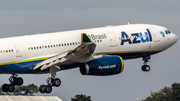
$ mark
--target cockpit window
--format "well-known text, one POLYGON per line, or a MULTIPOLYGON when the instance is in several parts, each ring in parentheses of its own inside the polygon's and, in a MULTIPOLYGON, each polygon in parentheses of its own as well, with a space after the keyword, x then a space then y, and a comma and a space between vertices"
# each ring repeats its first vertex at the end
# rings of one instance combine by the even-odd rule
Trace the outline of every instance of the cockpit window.
POLYGON ((166 34, 170 34, 171 32, 168 30, 165 31, 166 34))

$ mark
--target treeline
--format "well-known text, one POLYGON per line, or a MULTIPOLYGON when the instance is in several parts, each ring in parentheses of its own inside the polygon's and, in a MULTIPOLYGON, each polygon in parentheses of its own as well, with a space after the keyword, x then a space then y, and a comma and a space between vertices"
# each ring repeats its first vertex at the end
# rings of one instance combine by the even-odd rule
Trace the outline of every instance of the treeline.
POLYGON ((170 86, 172 87, 165 87, 159 91, 155 92, 151 92, 150 95, 152 96, 149 96, 145 99, 141 101, 180 101, 180 83, 174 83, 170 86))

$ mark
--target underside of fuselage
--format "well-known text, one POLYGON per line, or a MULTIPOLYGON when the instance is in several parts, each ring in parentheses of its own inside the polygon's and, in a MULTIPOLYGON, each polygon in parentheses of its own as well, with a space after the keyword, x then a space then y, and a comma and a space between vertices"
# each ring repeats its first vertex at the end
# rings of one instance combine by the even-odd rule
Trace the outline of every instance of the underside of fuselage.
MULTIPOLYGON (((2 65, 0 67, 0 74, 40 74, 49 73, 49 68, 42 71, 43 70, 38 69, 34 70, 35 65, 38 63, 42 62, 44 59, 43 60, 31 61, 26 60, 28 61, 26 62, 21 62, 13 64, 12 62, 12 64, 2 65)), ((154 51, 152 52, 137 52, 129 53, 131 52, 127 53, 106 53, 106 55, 116 55, 121 56, 124 60, 133 59, 140 58, 146 56, 152 55, 157 53, 161 51, 154 51)), ((82 64, 80 63, 70 63, 72 64, 64 65, 60 65, 61 70, 66 70, 75 68, 80 66, 82 64)), ((98 52, 96 55, 100 55, 98 52)))

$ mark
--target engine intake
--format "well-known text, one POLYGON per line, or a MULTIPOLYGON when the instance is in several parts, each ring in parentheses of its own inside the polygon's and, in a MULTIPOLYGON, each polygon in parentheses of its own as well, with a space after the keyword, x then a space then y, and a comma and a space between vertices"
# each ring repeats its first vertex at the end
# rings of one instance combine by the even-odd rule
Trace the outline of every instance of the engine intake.
POLYGON ((119 56, 105 56, 107 57, 103 57, 92 60, 86 63, 81 64, 80 67, 80 71, 82 75, 94 75, 99 76, 112 75, 121 73, 123 71, 124 65, 123 59, 119 56))

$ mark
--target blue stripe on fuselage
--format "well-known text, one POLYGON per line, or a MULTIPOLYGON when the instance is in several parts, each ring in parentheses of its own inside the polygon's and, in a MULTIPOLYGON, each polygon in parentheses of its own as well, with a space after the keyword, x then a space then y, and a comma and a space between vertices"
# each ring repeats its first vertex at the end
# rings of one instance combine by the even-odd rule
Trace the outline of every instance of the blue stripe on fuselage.
MULTIPOLYGON (((0 66, 0 74, 13 74, 13 73, 17 74, 15 73, 20 74, 38 74, 49 73, 49 69, 48 69, 41 71, 40 68, 35 70, 33 70, 35 65, 36 64, 44 60, 37 60, 39 61, 35 61, 25 62, 13 64, 5 65, 0 66)), ((108 54, 111 55, 118 55, 122 57, 124 59, 129 59, 138 58, 142 57, 146 55, 150 55, 160 52, 158 51, 156 52, 145 52, 129 53, 120 53, 108 54)), ((73 63, 75 64, 64 65, 60 65, 61 70, 65 70, 75 68, 80 66, 80 63, 73 63)))

